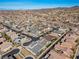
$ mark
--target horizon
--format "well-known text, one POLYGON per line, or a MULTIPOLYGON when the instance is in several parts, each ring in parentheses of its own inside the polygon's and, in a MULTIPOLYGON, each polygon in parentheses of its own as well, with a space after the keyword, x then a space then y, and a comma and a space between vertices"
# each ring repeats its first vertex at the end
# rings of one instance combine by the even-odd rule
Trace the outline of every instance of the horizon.
POLYGON ((9 9, 14 10, 27 10, 38 9, 42 9, 53 8, 64 7, 68 7, 79 6, 79 1, 75 0, 53 0, 55 1, 49 0, 4 0, 0 1, 0 11, 1 9, 4 10, 11 10, 9 9))

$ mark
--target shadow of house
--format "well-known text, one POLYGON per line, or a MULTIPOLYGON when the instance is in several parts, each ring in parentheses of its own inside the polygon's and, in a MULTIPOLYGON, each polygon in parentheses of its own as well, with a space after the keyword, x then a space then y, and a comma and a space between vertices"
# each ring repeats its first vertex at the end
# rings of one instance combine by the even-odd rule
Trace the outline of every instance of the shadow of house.
POLYGON ((18 49, 15 49, 6 54, 1 57, 1 59, 8 59, 6 58, 11 59, 13 59, 11 58, 15 59, 14 54, 20 53, 18 52, 21 51, 17 48, 18 49))

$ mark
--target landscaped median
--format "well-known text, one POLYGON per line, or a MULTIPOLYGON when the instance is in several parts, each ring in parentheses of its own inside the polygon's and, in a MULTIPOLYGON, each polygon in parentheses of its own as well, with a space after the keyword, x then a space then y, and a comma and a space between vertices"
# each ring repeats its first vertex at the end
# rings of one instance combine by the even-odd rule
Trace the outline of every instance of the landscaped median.
POLYGON ((77 58, 77 54, 79 50, 79 38, 75 41, 77 42, 77 46, 76 46, 74 54, 73 59, 77 59, 76 56, 77 58))
POLYGON ((50 42, 49 42, 41 49, 40 54, 49 47, 51 47, 49 46, 57 40, 58 39, 54 39, 50 42))
POLYGON ((76 58, 78 50, 79 47, 77 47, 75 51, 75 53, 73 59, 77 59, 76 58))
POLYGON ((51 48, 56 44, 58 43, 56 42, 58 42, 70 31, 68 31, 64 33, 60 38, 55 41, 44 51, 37 57, 37 59, 41 59, 47 52, 48 54, 48 50, 49 52, 51 48))
POLYGON ((79 37, 76 41, 77 43, 74 54, 73 59, 76 59, 78 51, 79 51, 79 37))

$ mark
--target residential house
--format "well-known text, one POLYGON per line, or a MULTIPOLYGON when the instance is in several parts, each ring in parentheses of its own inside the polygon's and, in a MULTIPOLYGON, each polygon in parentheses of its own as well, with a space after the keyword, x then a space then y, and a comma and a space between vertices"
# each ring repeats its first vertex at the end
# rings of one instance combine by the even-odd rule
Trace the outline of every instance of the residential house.
POLYGON ((11 49, 12 47, 12 43, 8 42, 4 42, 4 43, 0 45, 0 50, 1 52, 5 52, 11 49))

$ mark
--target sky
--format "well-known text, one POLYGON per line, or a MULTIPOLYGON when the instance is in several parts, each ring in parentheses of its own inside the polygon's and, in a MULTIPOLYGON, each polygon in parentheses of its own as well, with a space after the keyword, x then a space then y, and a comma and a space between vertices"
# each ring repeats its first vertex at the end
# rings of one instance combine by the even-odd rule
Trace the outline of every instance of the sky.
POLYGON ((0 0, 0 9, 39 9, 46 8, 50 8, 63 7, 68 7, 75 6, 79 6, 79 0, 0 0))

